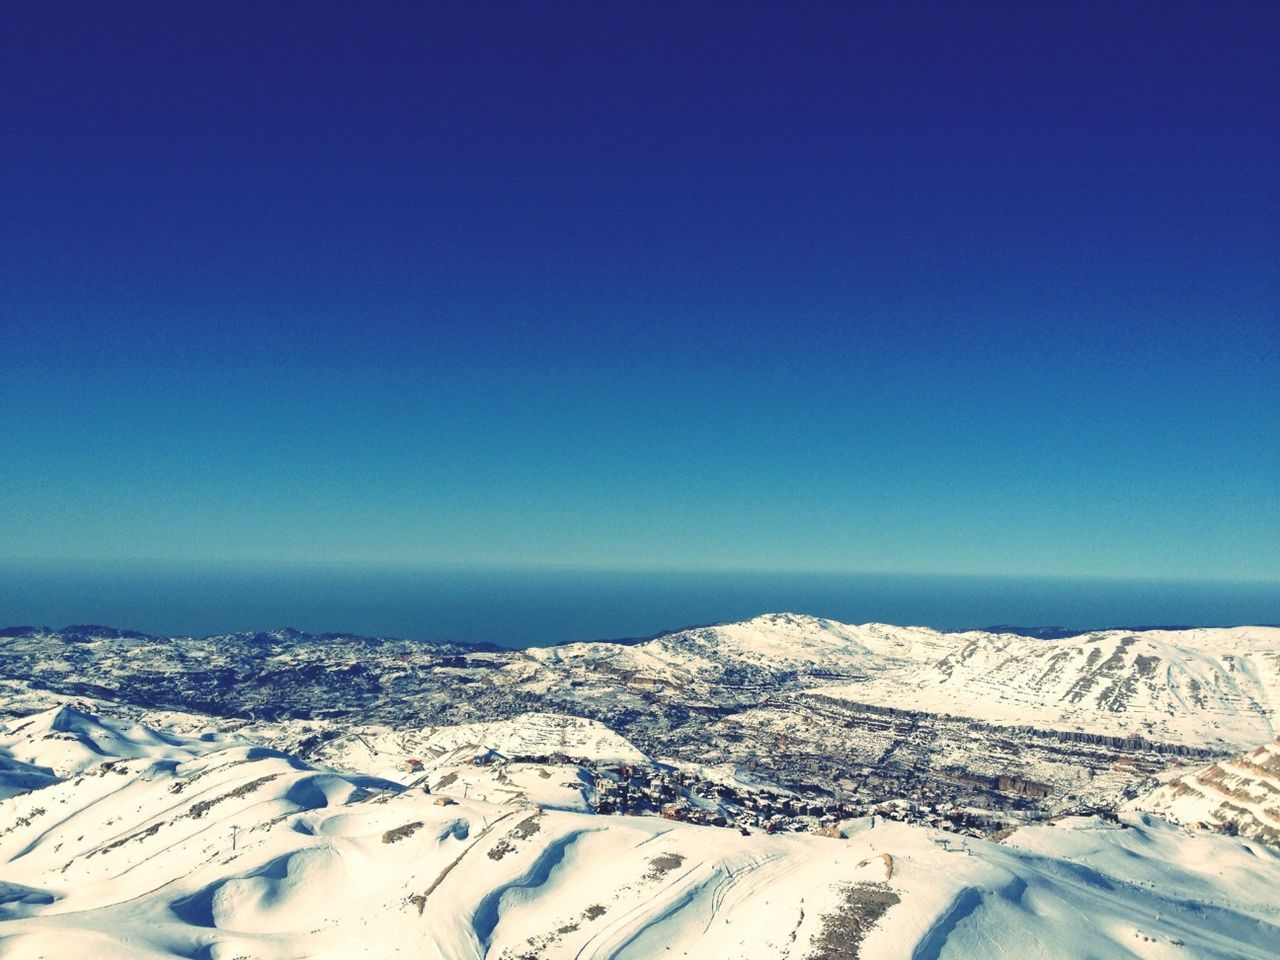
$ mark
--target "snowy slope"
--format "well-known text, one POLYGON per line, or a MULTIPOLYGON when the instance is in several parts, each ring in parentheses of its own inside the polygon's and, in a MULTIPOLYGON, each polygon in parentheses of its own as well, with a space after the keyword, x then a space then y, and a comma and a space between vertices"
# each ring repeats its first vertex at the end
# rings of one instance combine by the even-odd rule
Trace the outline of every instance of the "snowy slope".
POLYGON ((743 622, 677 632, 634 646, 600 643, 576 644, 525 653, 551 672, 577 669, 622 684, 699 695, 721 684, 774 689, 780 683, 809 681, 818 693, 873 705, 966 716, 988 722, 1092 733, 1209 748, 1242 748, 1280 733, 1280 628, 1253 627, 1097 632, 1053 640, 988 632, 943 633, 927 628, 876 624, 850 625, 799 614, 770 614, 743 622))
MULTIPOLYGON (((645 764, 650 760, 631 743, 596 720, 555 714, 529 713, 505 720, 417 730, 396 730, 375 724, 334 730, 331 738, 309 751, 310 759, 341 772, 373 774, 406 785, 417 782, 445 795, 486 799, 496 803, 534 803, 557 809, 586 810, 594 793, 594 775, 573 762, 548 762, 550 757, 620 764, 645 764), (477 765, 474 761, 492 751, 502 759, 541 758, 538 762, 507 762, 497 765, 477 765)), ((288 735, 280 725, 250 725, 241 732, 255 732, 276 743, 300 739, 299 733, 288 735)), ((328 725, 307 723, 306 730, 324 729, 328 725)))
POLYGON ((207 734, 203 739, 169 733, 162 733, 137 723, 104 721, 88 711, 93 705, 82 702, 78 705, 63 703, 36 714, 0 725, 0 750, 21 763, 46 768, 59 777, 72 776, 107 759, 161 759, 184 760, 206 751, 211 742, 230 742, 224 735, 207 734))
POLYGON ((1132 809, 1147 811, 1178 823, 1201 824, 1243 836, 1256 838, 1280 847, 1280 741, 1272 741, 1237 757, 1214 763, 1196 771, 1175 778, 1133 802, 1132 809))
POLYGON ((548 665, 580 663, 609 666, 627 678, 696 684, 721 678, 727 672, 742 670, 768 676, 789 673, 817 676, 863 677, 874 671, 906 668, 944 656, 954 647, 947 635, 925 628, 892 626, 881 624, 849 625, 805 615, 782 613, 762 615, 747 621, 680 631, 632 646, 598 642, 573 644, 525 651, 528 656, 548 665))
POLYGON ((742 622, 684 631, 651 641, 646 647, 652 654, 660 652, 673 659, 700 656, 709 659, 802 671, 863 673, 932 660, 949 652, 953 648, 946 635, 927 628, 894 626, 876 623, 854 625, 798 614, 783 613, 765 615, 742 622))
POLYGON ((1280 939, 1280 853, 1244 840, 1182 830, 1140 817, 1126 827, 1084 818, 1020 831, 1003 845, 885 821, 841 839, 799 834, 768 836, 646 818, 597 816, 465 800, 441 806, 433 796, 374 779, 320 770, 264 747, 142 730, 80 711, 71 726, 90 731, 104 758, 67 779, 0 803, 0 957, 235 957, 646 958, 657 956, 787 958, 1171 957, 1271 958, 1280 939), (111 758, 112 744, 131 757, 111 758))
MULTIPOLYGON (((367 772, 404 786, 420 786, 444 796, 482 800, 501 805, 539 805, 552 809, 588 811, 595 796, 595 778, 591 771, 575 763, 529 762, 501 762, 477 766, 473 760, 491 750, 508 755, 551 756, 565 743, 559 732, 577 732, 575 757, 589 755, 592 742, 604 748, 598 751, 607 762, 617 755, 642 759, 643 755, 616 734, 580 718, 554 717, 552 724, 533 722, 541 732, 554 734, 547 740, 536 737, 531 729, 517 735, 522 719, 424 731, 395 731, 379 727, 362 727, 327 742, 310 752, 311 759, 341 773, 367 772), (490 743, 527 747, 527 754, 505 754, 490 743)), ((636 759, 617 762, 644 762, 636 759)))
POLYGON ((646 763, 644 754, 622 737, 598 721, 547 713, 527 713, 508 720, 445 727, 431 733, 424 742, 424 748, 433 753, 453 754, 459 751, 474 753, 488 748, 508 757, 529 756, 546 756, 558 753, 570 757, 620 763, 646 763))
POLYGON ((765 671, 789 671, 821 681, 820 693, 882 706, 969 716, 984 721, 1144 738, 1193 746, 1242 746, 1270 738, 1280 729, 1280 629, 1260 627, 1098 632, 1055 640, 980 632, 945 634, 927 628, 869 624, 857 626, 795 614, 773 614, 736 624, 679 632, 636 647, 606 652, 605 645, 580 645, 548 654, 565 660, 606 657, 640 674, 698 677, 735 667, 765 671), (829 684, 825 680, 843 675, 854 682, 829 684))
POLYGON ((1151 740, 1192 746, 1237 747, 1272 738, 1280 727, 1280 628, 1234 628, 1140 632, 1111 631, 1055 640, 977 633, 949 635, 954 649, 944 657, 890 677, 882 676, 844 691, 849 698, 888 705, 911 703, 917 709, 960 714, 985 720, 1118 736, 1140 736, 1151 740))

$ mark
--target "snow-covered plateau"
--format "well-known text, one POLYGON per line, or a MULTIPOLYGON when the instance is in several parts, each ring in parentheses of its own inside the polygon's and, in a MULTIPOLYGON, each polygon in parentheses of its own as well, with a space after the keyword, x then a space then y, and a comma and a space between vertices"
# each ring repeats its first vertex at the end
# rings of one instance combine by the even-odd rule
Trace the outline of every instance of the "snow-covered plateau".
POLYGON ((700 958, 1280 957, 1280 788, 1275 737, 1280 696, 1280 629, 1107 631, 1049 640, 1003 632, 961 634, 779 614, 627 644, 593 643, 517 651, 282 631, 203 638, 161 638, 101 627, 6 629, 0 643, 0 957, 256 957, 700 958))

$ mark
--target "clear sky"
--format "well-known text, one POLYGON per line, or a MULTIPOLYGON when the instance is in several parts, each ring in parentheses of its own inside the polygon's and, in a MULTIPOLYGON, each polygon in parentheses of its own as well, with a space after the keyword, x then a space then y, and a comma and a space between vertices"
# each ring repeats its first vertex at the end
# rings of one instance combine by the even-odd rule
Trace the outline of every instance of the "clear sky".
POLYGON ((700 4, 10 3, 0 10, 0 553, 6 559, 437 563, 1280 579, 1280 6, 1274 3, 700 4))

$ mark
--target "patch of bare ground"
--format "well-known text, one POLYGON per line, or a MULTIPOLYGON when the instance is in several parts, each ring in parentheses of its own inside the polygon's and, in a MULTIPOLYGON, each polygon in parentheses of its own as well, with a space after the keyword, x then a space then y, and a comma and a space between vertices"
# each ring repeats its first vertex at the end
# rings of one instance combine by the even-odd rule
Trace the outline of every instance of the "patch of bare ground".
POLYGON ((259 757, 244 757, 214 765, 185 776, 173 783, 169 789, 171 793, 180 794, 190 786, 209 774, 221 771, 237 766, 253 762, 263 758, 259 757))
POLYGON ((515 851, 515 846, 508 839, 502 839, 488 850, 487 856, 493 860, 498 861, 504 858, 507 854, 515 851))
POLYGON ((677 853, 665 853, 650 859, 649 863, 650 869, 644 877, 649 880, 659 880, 667 873, 679 867, 684 861, 684 856, 677 853))
POLYGON ((125 837, 117 839, 103 846, 94 849, 85 854, 86 858, 99 853, 106 853, 134 840, 142 840, 155 835, 161 829, 162 823, 158 822, 125 837))
POLYGON ((487 854, 490 859, 500 860, 509 853, 513 852, 516 848, 511 838, 525 840, 540 831, 540 814, 534 813, 517 824, 509 832, 507 836, 492 847, 487 854))
POLYGON ((0 837, 18 828, 28 826, 37 817, 43 815, 47 811, 42 807, 33 807, 26 816, 16 818, 12 824, 0 831, 0 837))
POLYGON ((843 887, 843 902, 839 908, 821 919, 821 928, 813 943, 813 950, 805 960, 859 960, 861 944, 874 925, 890 907, 900 902, 899 895, 883 883, 855 883, 843 887))
POLYGON ((527 839, 540 831, 540 814, 533 814, 518 823, 511 831, 511 835, 520 839, 527 839))
POLYGON ((197 819, 206 815, 212 807, 226 800, 242 798, 255 791, 262 786, 278 778, 279 774, 269 774, 246 783, 226 793, 214 798, 203 800, 191 805, 186 816, 197 819))
POLYGON ((420 821, 407 823, 399 827, 385 831, 382 836, 382 842, 385 844, 391 844, 407 838, 411 836, 425 825, 420 821))

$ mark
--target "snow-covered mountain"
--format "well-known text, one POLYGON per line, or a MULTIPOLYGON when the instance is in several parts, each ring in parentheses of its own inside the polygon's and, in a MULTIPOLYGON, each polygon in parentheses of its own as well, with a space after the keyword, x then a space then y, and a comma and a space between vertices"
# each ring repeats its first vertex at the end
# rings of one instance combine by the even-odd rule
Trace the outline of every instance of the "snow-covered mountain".
MULTIPOLYGON (((811 799, 834 798, 867 809, 898 797, 915 797, 934 819, 947 820, 950 808, 981 809, 1003 822, 1022 822, 1078 810, 1111 807, 1176 758, 1204 765, 1276 736, 1280 634, 1276 628, 1116 631, 1042 639, 1005 632, 942 633, 928 628, 845 624, 797 614, 771 614, 740 623, 684 630, 641 643, 580 643, 545 649, 505 650, 280 630, 197 638, 162 638, 102 627, 0 629, 0 689, 15 713, 37 710, 45 693, 126 703, 152 715, 166 710, 165 730, 182 729, 181 711, 213 713, 253 727, 279 748, 337 768, 391 776, 412 758, 433 771, 438 750, 425 742, 439 728, 467 727, 465 739, 504 755, 524 751, 509 735, 538 725, 529 718, 503 733, 501 724, 531 715, 576 717, 616 734, 646 757, 681 768, 721 768, 733 782, 771 783, 811 799)), ((609 738, 577 744, 575 734, 537 759, 599 757, 609 738)), ((12 766, 34 782, 52 772, 39 758, 0 754, 0 768, 12 766)), ((457 780, 462 790, 498 796, 509 791, 473 771, 457 780)), ((568 790, 558 803, 589 802, 589 794, 568 790)))
POLYGON ((1200 769, 1174 777, 1132 803, 1132 809, 1148 811, 1174 822, 1204 826, 1225 831, 1235 835, 1256 838, 1280 847, 1280 740, 1267 743, 1236 757, 1216 762, 1200 769))
POLYGON ((626 684, 700 691, 727 681, 767 687, 782 681, 807 682, 825 696, 886 707, 964 716, 990 723, 1020 725, 1222 749, 1241 748, 1280 733, 1280 627, 1251 627, 1099 632, 1048 640, 1008 633, 942 633, 926 628, 876 624, 850 625, 798 614, 770 614, 740 623, 681 631, 633 646, 598 643, 576 644, 527 653, 552 668, 610 672, 626 684))
POLYGON ((1110 631, 1054 640, 976 633, 947 635, 950 648, 943 656, 917 664, 894 676, 878 675, 865 684, 844 689, 849 697, 873 703, 914 702, 920 709, 971 716, 991 722, 1023 724, 1217 748, 1238 747, 1274 736, 1280 727, 1280 629, 1249 627, 1227 629, 1110 631))
POLYGON ((597 669, 612 670, 632 683, 691 685, 697 687, 723 682, 774 684, 781 678, 840 679, 864 679, 878 671, 898 671, 945 656, 953 647, 946 635, 926 628, 900 627, 874 623, 855 626, 804 615, 786 613, 765 615, 741 622, 679 631, 632 646, 601 642, 570 644, 526 651, 527 655, 544 664, 593 666, 597 669))
MULTIPOLYGON (((1280 933, 1280 853, 1245 839, 1182 830, 1138 814, 1117 823, 1088 816, 1023 829, 999 843, 883 820, 851 822, 840 837, 790 833, 769 836, 645 817, 591 815, 520 803, 444 798, 385 779, 333 772, 253 741, 252 725, 230 732, 210 717, 205 731, 190 713, 151 730, 110 705, 82 703, 11 721, 0 736, 8 750, 61 767, 48 785, 0 801, 0 957, 177 958, 408 957, 471 958, 648 958, 659 956, 794 958, 1166 957, 1272 958, 1280 933)), ((462 741, 491 739, 473 729, 429 736, 462 741)), ((522 741, 534 750, 547 742, 535 733, 522 741)))
POLYGON ((871 623, 852 625, 798 614, 769 614, 738 623, 680 631, 638 644, 594 642, 512 652, 282 631, 204 638, 150 638, 135 632, 79 627, 74 632, 6 630, 0 640, 0 676, 39 678, 56 685, 108 691, 114 696, 214 710, 230 701, 251 712, 305 711, 306 694, 323 694, 341 713, 454 685, 467 691, 445 701, 454 713, 465 710, 468 700, 515 694, 524 699, 518 712, 582 713, 561 705, 638 692, 695 704, 807 691, 860 704, 968 717, 988 723, 1018 725, 1221 750, 1242 749, 1280 734, 1280 627, 1252 627, 1094 632, 1055 640, 987 632, 943 633, 931 629, 871 623))

